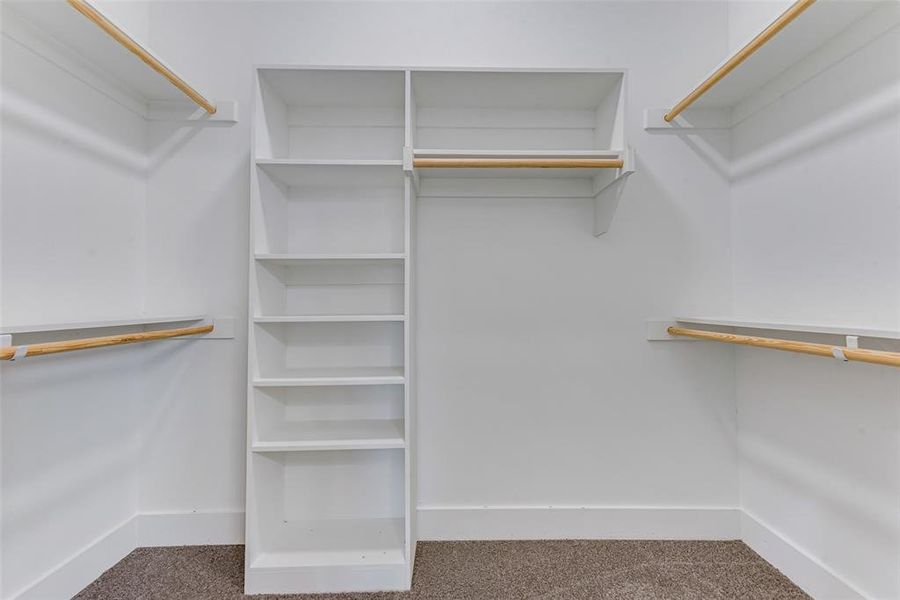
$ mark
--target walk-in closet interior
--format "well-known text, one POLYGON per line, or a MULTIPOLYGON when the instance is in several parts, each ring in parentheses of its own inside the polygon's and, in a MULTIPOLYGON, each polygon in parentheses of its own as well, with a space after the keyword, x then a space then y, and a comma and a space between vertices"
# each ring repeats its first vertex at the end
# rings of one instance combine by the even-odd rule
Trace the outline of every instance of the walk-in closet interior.
POLYGON ((2 0, 0 18, 0 594, 1 600, 233 600, 251 597, 335 600, 900 599, 900 3, 896 0, 296 0, 2 0))

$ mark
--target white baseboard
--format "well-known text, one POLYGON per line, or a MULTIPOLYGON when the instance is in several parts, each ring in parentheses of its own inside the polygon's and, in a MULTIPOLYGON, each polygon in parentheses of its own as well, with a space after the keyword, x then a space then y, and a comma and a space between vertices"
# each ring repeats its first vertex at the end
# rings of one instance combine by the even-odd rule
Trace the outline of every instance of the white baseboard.
POLYGON ((216 544, 242 544, 244 537, 244 511, 224 512, 144 513, 134 516, 88 546, 26 588, 9 596, 9 600, 59 600, 72 597, 136 548, 151 546, 205 545, 216 544))
POLYGON ((865 595, 834 573, 829 568, 752 515, 742 510, 741 519, 741 539, 751 548, 780 571, 808 594, 818 600, 853 600, 864 599, 865 595))
POLYGON ((72 597, 128 554, 135 548, 136 536, 135 520, 131 518, 95 541, 28 587, 11 595, 9 600, 58 600, 72 597))
MULTIPOLYGON (((417 513, 418 540, 607 539, 690 539, 709 540, 740 539, 817 600, 843 600, 864 599, 864 595, 824 565, 756 518, 736 508, 667 508, 492 506, 419 506, 417 513)), ((71 597, 137 547, 244 543, 244 513, 239 511, 217 512, 153 513, 138 514, 98 539, 27 588, 11 595, 9 600, 57 600, 71 597)))
POLYGON ((418 511, 417 531, 419 540, 603 539, 694 539, 713 540, 738 539, 740 535, 740 510, 736 508, 591 507, 503 506, 419 506, 418 511))
POLYGON ((244 540, 244 511, 224 511, 220 512, 204 511, 178 513, 141 513, 136 516, 137 547, 193 545, 223 545, 242 544, 244 540))

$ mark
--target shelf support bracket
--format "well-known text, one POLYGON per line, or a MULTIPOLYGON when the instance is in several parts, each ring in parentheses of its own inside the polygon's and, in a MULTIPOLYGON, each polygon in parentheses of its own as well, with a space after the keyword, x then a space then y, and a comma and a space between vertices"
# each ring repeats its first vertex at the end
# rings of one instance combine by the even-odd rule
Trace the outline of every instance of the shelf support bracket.
POLYGON ((420 189, 419 184, 419 176, 414 167, 414 152, 412 147, 404 146, 402 160, 403 158, 403 167, 404 173, 410 176, 413 184, 417 193, 420 189))
POLYGON ((623 156, 623 166, 617 170, 614 178, 604 184, 599 185, 593 196, 594 202, 594 236, 598 237, 606 233, 616 212, 624 187, 625 182, 635 169, 635 157, 634 150, 626 147, 623 156))

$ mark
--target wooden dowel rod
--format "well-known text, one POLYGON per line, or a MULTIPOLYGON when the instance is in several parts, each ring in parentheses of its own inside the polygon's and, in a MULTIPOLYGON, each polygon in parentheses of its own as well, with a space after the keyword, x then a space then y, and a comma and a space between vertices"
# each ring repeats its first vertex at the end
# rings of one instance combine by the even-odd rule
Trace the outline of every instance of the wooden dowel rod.
POLYGON ((173 72, 89 3, 85 0, 68 0, 69 4, 102 29, 124 47, 157 72, 163 76, 209 114, 216 114, 216 106, 209 101, 186 82, 173 72))
POLYGON ((817 0, 798 0, 771 24, 734 55, 695 89, 671 109, 664 117, 665 122, 670 122, 693 103, 732 71, 812 5, 817 0))
POLYGON ((833 349, 838 348, 847 360, 890 366, 900 367, 900 353, 892 352, 834 346, 824 344, 795 341, 689 329, 674 326, 667 329, 668 333, 673 336, 683 336, 703 340, 759 347, 833 358, 833 349))
POLYGON ((426 168, 622 168, 624 163, 623 159, 575 158, 487 158, 475 157, 463 158, 414 158, 413 167, 426 168))
MULTIPOLYGON (((191 335, 209 333, 214 330, 214 324, 207 325, 136 333, 90 338, 27 345, 27 357, 52 354, 103 347, 158 340, 191 335)), ((0 347, 0 360, 9 360, 14 357, 18 346, 0 347)))

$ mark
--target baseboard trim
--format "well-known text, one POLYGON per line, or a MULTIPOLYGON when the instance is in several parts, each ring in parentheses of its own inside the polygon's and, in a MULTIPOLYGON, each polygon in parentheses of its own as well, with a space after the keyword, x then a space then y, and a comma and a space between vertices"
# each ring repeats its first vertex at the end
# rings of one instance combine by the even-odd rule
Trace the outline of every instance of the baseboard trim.
POLYGON ((58 600, 62 598, 70 598, 138 547, 225 544, 242 544, 244 537, 244 511, 152 513, 137 514, 95 541, 28 587, 9 596, 9 600, 58 600))
MULTIPOLYGON (((866 596, 823 564, 759 519, 737 508, 614 507, 468 506, 420 506, 417 511, 418 540, 450 541, 454 540, 547 539, 696 539, 709 540, 740 539, 817 600, 863 600, 866 596)), ((54 600, 73 596, 137 547, 224 544, 242 544, 244 536, 244 513, 240 511, 212 512, 141 513, 119 525, 28 587, 10 596, 10 600, 54 600)))
POLYGON ((137 547, 196 545, 223 545, 242 544, 244 540, 244 511, 192 511, 191 512, 163 513, 141 513, 136 516, 137 547))
POLYGON ((71 598, 103 573, 135 549, 136 535, 135 519, 131 518, 99 538, 82 550, 26 588, 9 596, 10 600, 58 600, 62 598, 71 598))
POLYGON ((819 561, 759 519, 742 510, 740 522, 741 539, 760 556, 770 563, 808 594, 818 600, 863 600, 867 597, 819 561))
POLYGON ((417 533, 420 540, 448 541, 454 540, 593 539, 696 539, 713 540, 738 539, 740 534, 740 510, 736 508, 627 507, 583 506, 562 507, 552 506, 419 506, 417 514, 417 533))

